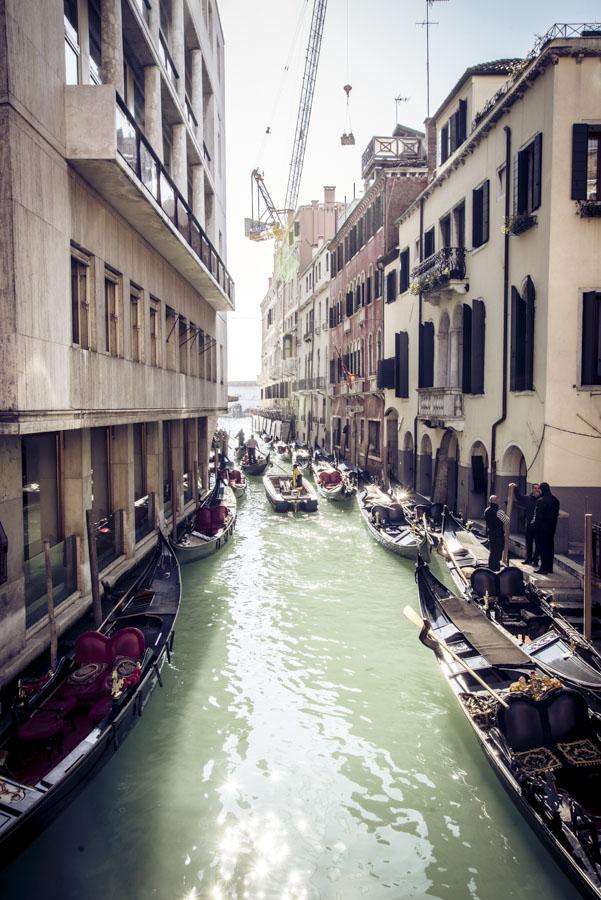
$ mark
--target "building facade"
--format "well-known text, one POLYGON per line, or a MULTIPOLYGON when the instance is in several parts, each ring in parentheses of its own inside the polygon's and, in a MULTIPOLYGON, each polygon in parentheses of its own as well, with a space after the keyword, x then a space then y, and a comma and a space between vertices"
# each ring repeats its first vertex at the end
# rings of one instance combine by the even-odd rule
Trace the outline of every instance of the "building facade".
POLYGON ((384 396, 378 380, 378 371, 383 358, 384 334, 383 296, 392 290, 392 284, 384 285, 383 268, 386 257, 396 245, 398 233, 395 223, 400 213, 410 205, 426 184, 426 158, 424 134, 398 125, 392 137, 374 137, 362 156, 362 173, 365 185, 364 195, 353 202, 330 243, 329 378, 331 447, 347 461, 380 476, 384 470, 383 442, 384 396))
POLYGON ((299 314, 297 332, 299 351, 298 379, 294 391, 294 404, 297 436, 302 441, 312 446, 316 444, 329 450, 329 407, 328 386, 329 352, 328 330, 329 316, 330 255, 327 245, 322 239, 314 254, 313 259, 299 277, 299 314))
POLYGON ((43 541, 49 541, 58 632, 82 615, 92 601, 85 511, 90 510, 101 580, 111 583, 152 547, 158 524, 168 524, 194 507, 193 482, 198 472, 206 486, 208 449, 217 414, 227 409, 226 360, 226 312, 234 307, 233 286, 225 265, 225 215, 223 34, 214 0, 54 0, 38 4, 7 0, 0 11, 0 174, 2 205, 2 280, 0 300, 2 358, 0 432, 0 610, 0 686, 48 645, 43 541))
POLYGON ((401 480, 438 502, 445 502, 467 517, 481 517, 490 492, 505 496, 512 480, 524 493, 533 482, 548 481, 562 506, 558 539, 560 550, 582 547, 584 511, 597 509, 601 501, 601 383, 599 329, 601 302, 601 143, 599 127, 601 37, 572 26, 554 26, 525 61, 505 60, 468 69, 428 125, 438 153, 434 177, 414 204, 399 218, 397 271, 399 286, 395 302, 386 306, 385 346, 387 437, 401 480))

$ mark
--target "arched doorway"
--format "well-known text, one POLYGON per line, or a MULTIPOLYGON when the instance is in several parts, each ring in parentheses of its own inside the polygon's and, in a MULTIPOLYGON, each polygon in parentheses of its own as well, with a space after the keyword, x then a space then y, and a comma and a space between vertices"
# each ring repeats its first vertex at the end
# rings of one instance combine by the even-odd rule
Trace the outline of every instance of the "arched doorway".
MULTIPOLYGON (((505 507, 508 495, 508 487, 511 482, 516 484, 518 492, 523 495, 527 493, 527 464, 522 450, 516 445, 510 445, 504 452, 501 465, 496 480, 495 491, 499 498, 500 507, 505 507)), ((510 528, 525 532, 525 523, 518 504, 515 504, 510 528)))
POLYGON ((386 474, 395 479, 400 481, 399 464, 398 439, 398 411, 391 407, 385 412, 386 432, 386 474))
POLYGON ((476 441, 471 447, 469 459, 469 472, 467 506, 466 513, 468 518, 476 519, 481 518, 487 505, 488 495, 488 472, 489 462, 487 450, 482 442, 476 441))
POLYGON ((443 436, 439 450, 437 452, 432 500, 436 502, 446 504, 452 512, 457 512, 457 506, 459 461, 459 445, 456 433, 452 429, 448 429, 443 436))
POLYGON ((417 486, 419 493, 426 497, 431 497, 432 491, 432 444, 429 436, 427 433, 422 436, 420 444, 420 451, 418 457, 418 482, 417 486))
POLYGON ((412 490, 414 482, 414 449, 413 436, 410 431, 406 431, 403 440, 402 463, 402 481, 405 487, 412 490))

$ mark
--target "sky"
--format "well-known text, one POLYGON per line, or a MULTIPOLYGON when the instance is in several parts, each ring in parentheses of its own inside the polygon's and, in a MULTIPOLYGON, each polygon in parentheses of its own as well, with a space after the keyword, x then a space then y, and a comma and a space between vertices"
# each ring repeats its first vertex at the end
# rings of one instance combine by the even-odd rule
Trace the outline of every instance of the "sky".
MULTIPOLYGON (((236 311, 228 314, 228 359, 229 381, 254 380, 259 374, 261 330, 259 305, 266 291, 273 258, 273 242, 252 242, 244 237, 244 219, 251 216, 251 169, 259 167, 277 207, 284 204, 313 0, 218 0, 225 39, 227 222, 227 266, 236 283, 236 311)), ((422 129, 426 113, 426 51, 425 28, 426 0, 328 0, 311 120, 298 204, 323 199, 323 185, 336 185, 336 198, 350 200, 361 193, 360 157, 373 135, 390 135, 397 121, 395 97, 407 98, 398 104, 400 123, 422 129), (350 83, 350 119, 356 142, 354 148, 340 145, 340 135, 347 130, 344 84, 350 83)), ((524 56, 554 22, 600 22, 601 8, 597 0, 435 0, 430 7, 430 20, 439 23, 430 28, 430 106, 433 113, 468 66, 495 59, 524 56)))

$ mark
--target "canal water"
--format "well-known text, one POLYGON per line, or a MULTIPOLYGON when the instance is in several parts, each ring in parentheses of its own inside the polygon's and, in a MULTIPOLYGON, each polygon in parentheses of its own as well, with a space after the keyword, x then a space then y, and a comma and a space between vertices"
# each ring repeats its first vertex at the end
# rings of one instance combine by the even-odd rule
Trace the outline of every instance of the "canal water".
POLYGON ((430 652, 419 644, 414 627, 401 615, 405 604, 417 605, 412 566, 390 555, 369 538, 357 510, 323 502, 315 515, 277 515, 269 508, 259 479, 253 479, 248 497, 240 504, 236 535, 219 555, 182 569, 184 596, 177 627, 174 657, 140 722, 117 754, 72 805, 0 877, 0 898, 56 900, 282 898, 445 898, 449 900, 541 897, 566 900, 578 896, 505 795, 464 722, 430 652))

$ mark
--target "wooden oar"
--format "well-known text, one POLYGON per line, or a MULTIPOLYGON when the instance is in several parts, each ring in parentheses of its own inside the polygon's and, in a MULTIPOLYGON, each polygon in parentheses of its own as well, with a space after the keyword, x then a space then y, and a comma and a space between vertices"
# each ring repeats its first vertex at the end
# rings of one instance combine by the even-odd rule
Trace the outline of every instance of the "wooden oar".
POLYGON ((469 581, 467 577, 459 565, 443 534, 441 534, 441 542, 443 547, 455 569, 458 573, 465 585, 469 585, 469 581))
MULTIPOLYGON (((449 647, 447 643, 436 635, 428 627, 428 636, 434 640, 482 686, 489 693, 501 704, 508 709, 509 704, 492 688, 459 656, 449 647)), ((414 624, 421 629, 427 624, 419 615, 415 610, 408 606, 404 608, 404 615, 414 624)))

